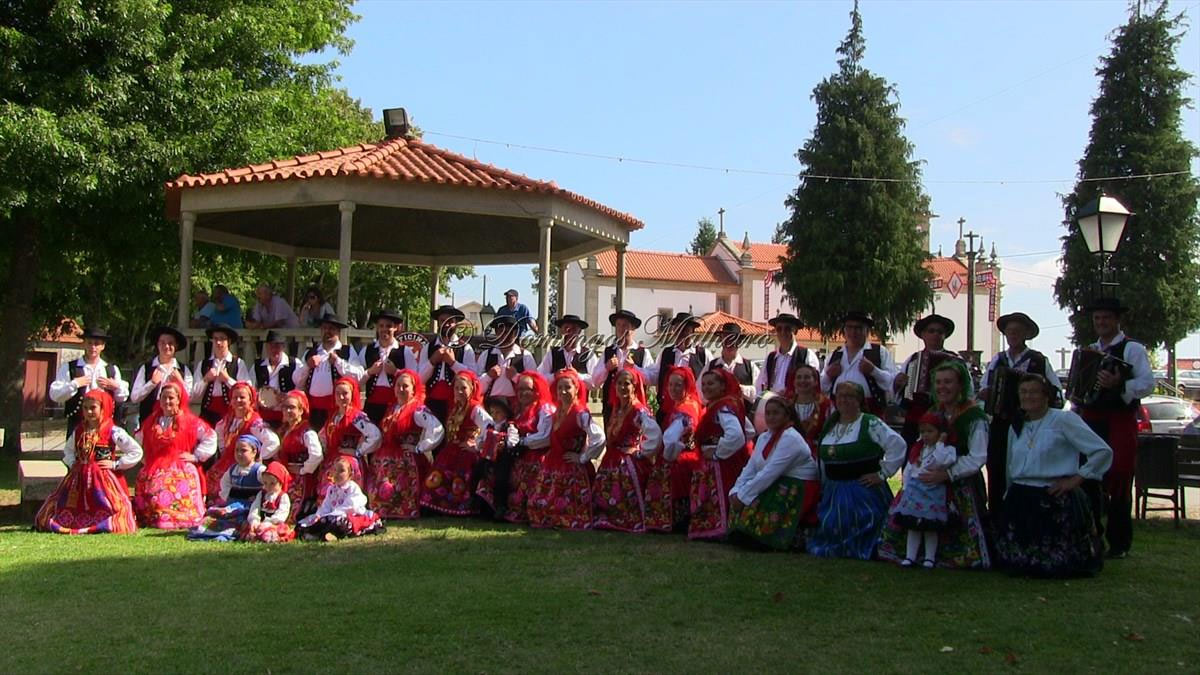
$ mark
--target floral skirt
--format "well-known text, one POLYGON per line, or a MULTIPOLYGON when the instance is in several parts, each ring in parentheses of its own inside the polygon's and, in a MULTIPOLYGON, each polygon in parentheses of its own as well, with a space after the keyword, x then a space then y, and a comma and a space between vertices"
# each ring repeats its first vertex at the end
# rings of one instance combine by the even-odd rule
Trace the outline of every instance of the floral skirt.
POLYGON ((820 482, 816 480, 803 480, 784 476, 778 480, 759 495, 756 500, 733 515, 730 526, 733 531, 743 534, 765 546, 779 550, 790 550, 800 548, 803 542, 802 528, 816 523, 816 508, 820 493, 820 482))
POLYGON ((317 495, 318 473, 300 474, 300 465, 289 464, 288 469, 291 479, 287 492, 291 505, 287 520, 288 524, 294 526, 297 520, 315 512, 317 505, 317 495))
POLYGON ((561 467, 543 467, 529 500, 527 508, 530 526, 536 528, 555 528, 577 530, 591 529, 592 520, 590 477, 586 467, 579 465, 568 465, 561 467))
POLYGON ((641 460, 623 453, 617 461, 604 463, 597 470, 591 488, 592 500, 593 528, 639 533, 645 531, 645 505, 641 483, 646 472, 641 460))
POLYGON ((425 457, 409 451, 402 451, 395 453, 376 452, 370 461, 371 469, 366 485, 369 508, 377 513, 384 519, 414 519, 419 517, 422 486, 425 474, 429 467, 425 457))
POLYGON ((309 522, 305 522, 297 526, 296 531, 302 537, 306 535, 320 537, 330 533, 340 538, 353 537, 383 533, 386 529, 382 520, 378 515, 371 511, 362 514, 334 515, 321 517, 309 522))
POLYGON ((692 472, 689 508, 688 539, 722 539, 728 534, 728 493, 745 464, 746 458, 739 454, 723 460, 702 460, 697 468, 692 472))
POLYGON ((926 484, 914 477, 904 481, 903 487, 891 506, 890 515, 898 525, 909 530, 928 531, 941 531, 947 527, 949 509, 945 484, 926 484))
POLYGON ((202 488, 202 477, 195 464, 179 461, 173 463, 143 471, 138 475, 134 504, 139 522, 142 526, 160 529, 186 529, 201 524, 205 509, 202 488))
POLYGON ((821 495, 817 510, 817 526, 808 537, 807 550, 810 554, 821 557, 871 559, 875 551, 877 539, 885 521, 892 496, 890 489, 886 483, 871 487, 862 486, 857 479, 847 480, 826 479, 821 486, 821 495))
POLYGON ((675 501, 672 497, 671 486, 671 475, 673 464, 659 455, 646 460, 648 467, 643 484, 643 500, 645 512, 644 522, 646 531, 671 532, 676 520, 675 501))
POLYGON ((511 473, 511 490, 509 495, 505 517, 509 522, 520 523, 529 522, 528 504, 539 483, 541 471, 540 454, 534 451, 526 450, 514 462, 511 473))
POLYGON ((1103 567, 1103 544, 1095 526, 1089 501, 1082 489, 1077 488, 1066 494, 1051 496, 1045 487, 1028 486, 1014 483, 1009 487, 995 523, 995 546, 999 565, 1012 573, 1040 577, 1071 577, 1096 575, 1103 567))
MULTIPOLYGON (((948 495, 948 517, 946 527, 940 531, 937 555, 939 567, 957 569, 987 569, 992 566, 981 516, 983 509, 983 477, 977 474, 968 478, 950 483, 947 487, 948 495)), ((878 552, 879 559, 899 563, 907 556, 907 529, 893 515, 879 535, 878 552)))
POLYGON ((261 522, 258 531, 251 531, 249 524, 244 524, 239 533, 240 540, 249 542, 280 543, 291 541, 295 538, 295 531, 292 525, 286 522, 278 524, 272 524, 261 522))
POLYGON ((104 533, 127 534, 136 532, 137 527, 125 477, 113 470, 100 468, 92 463, 76 463, 36 513, 35 526, 37 530, 65 534, 91 534, 104 533))
POLYGON ((479 455, 469 450, 449 443, 438 454, 424 482, 424 489, 421 496, 421 506, 443 514, 461 516, 475 515, 478 510, 473 502, 474 490, 471 481, 473 470, 479 455))
POLYGON ((317 505, 319 506, 334 483, 333 472, 335 461, 340 458, 344 458, 349 461, 351 470, 351 479, 360 486, 365 484, 363 468, 360 459, 353 455, 334 455, 323 460, 318 470, 320 477, 317 486, 317 505))

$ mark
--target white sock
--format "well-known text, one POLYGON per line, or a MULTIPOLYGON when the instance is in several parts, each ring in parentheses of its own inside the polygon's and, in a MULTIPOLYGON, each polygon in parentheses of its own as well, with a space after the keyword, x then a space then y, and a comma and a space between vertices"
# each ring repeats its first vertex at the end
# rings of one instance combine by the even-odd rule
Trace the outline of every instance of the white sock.
POLYGON ((939 539, 938 532, 934 531, 924 532, 924 545, 925 559, 930 560, 936 560, 939 539))
POLYGON ((921 532, 916 530, 909 530, 907 537, 907 549, 906 558, 912 560, 916 561, 918 552, 921 542, 921 532))

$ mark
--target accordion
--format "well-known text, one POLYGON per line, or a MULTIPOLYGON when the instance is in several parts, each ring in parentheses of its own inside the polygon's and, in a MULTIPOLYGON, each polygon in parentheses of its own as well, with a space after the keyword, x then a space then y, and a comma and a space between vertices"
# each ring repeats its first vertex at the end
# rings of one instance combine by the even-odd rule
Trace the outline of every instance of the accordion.
POLYGON ((997 365, 989 376, 988 389, 988 396, 985 402, 985 412, 995 418, 1010 420, 1015 419, 1020 407, 1020 403, 1018 394, 1020 377, 1025 373, 1002 365, 997 365))
POLYGON ((955 354, 947 351, 931 350, 923 350, 916 353, 909 362, 905 372, 907 379, 903 394, 904 400, 913 401, 919 394, 929 398, 931 391, 930 373, 944 362, 960 358, 955 354))
POLYGON ((1131 379, 1133 370, 1131 364, 1106 352, 1090 348, 1081 348, 1074 351, 1068 376, 1067 393, 1070 402, 1080 406, 1090 406, 1104 408, 1120 408, 1125 406, 1120 394, 1120 388, 1110 389, 1101 387, 1099 381, 1099 373, 1104 371, 1116 374, 1123 382, 1131 379))

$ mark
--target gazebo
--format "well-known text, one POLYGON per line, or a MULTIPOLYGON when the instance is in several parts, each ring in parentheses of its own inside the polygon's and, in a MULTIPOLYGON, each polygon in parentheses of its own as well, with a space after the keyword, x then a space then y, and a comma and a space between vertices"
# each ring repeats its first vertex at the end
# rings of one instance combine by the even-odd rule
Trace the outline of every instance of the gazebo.
POLYGON ((638 219, 546 181, 537 180, 459 155, 409 136, 407 124, 388 129, 388 137, 382 141, 198 175, 183 175, 166 184, 167 216, 180 224, 181 254, 178 319, 180 329, 188 327, 193 242, 202 241, 275 254, 287 258, 289 294, 295 284, 295 262, 300 258, 334 259, 340 261, 336 308, 344 316, 349 308, 350 262, 357 261, 427 266, 434 270, 430 301, 435 300, 442 266, 535 263, 541 267, 537 319, 547 324, 550 264, 559 262, 559 288, 565 288, 562 276, 567 263, 613 248, 618 256, 616 303, 622 305, 625 293, 624 259, 630 233, 644 225, 638 219))

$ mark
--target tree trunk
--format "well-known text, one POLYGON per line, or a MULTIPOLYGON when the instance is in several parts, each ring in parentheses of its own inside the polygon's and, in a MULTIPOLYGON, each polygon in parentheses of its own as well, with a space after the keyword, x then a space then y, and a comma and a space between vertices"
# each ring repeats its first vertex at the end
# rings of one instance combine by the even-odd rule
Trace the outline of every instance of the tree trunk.
POLYGON ((13 238, 13 252, 4 290, 0 293, 0 307, 4 308, 4 330, 0 332, 0 427, 5 430, 4 453, 19 453, 26 354, 29 336, 33 321, 33 303, 37 288, 39 223, 32 218, 18 217, 8 222, 13 238))

